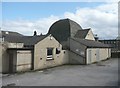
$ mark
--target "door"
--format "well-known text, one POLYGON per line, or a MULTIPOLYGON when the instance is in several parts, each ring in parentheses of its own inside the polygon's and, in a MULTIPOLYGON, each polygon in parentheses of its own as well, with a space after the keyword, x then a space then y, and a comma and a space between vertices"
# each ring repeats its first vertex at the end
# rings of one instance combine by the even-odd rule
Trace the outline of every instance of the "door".
POLYGON ((10 53, 9 56, 9 73, 13 73, 13 53, 10 53))
POLYGON ((99 62, 100 58, 99 57, 99 49, 96 49, 96 62, 99 62))
POLYGON ((17 71, 26 71, 31 70, 32 60, 32 55, 31 51, 18 51, 17 54, 17 71))
POLYGON ((88 64, 91 63, 92 55, 90 54, 92 54, 91 50, 88 50, 88 64))

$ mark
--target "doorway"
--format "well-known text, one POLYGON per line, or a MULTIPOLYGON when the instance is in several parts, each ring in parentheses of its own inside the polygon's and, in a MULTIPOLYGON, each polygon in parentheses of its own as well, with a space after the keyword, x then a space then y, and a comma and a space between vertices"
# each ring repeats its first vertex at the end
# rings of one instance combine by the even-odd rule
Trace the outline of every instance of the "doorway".
POLYGON ((88 50, 88 64, 91 63, 92 55, 90 54, 92 54, 91 50, 88 50))
POLYGON ((100 58, 99 57, 99 49, 96 49, 96 62, 99 62, 100 58))
POLYGON ((13 53, 10 53, 9 56, 9 73, 13 73, 13 53))

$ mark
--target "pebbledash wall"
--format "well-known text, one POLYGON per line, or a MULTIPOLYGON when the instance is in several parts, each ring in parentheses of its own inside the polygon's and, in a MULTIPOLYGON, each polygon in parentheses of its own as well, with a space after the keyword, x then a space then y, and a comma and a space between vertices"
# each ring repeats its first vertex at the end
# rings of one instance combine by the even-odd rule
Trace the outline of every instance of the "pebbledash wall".
POLYGON ((55 38, 50 35, 49 36, 37 43, 34 48, 34 59, 35 57, 34 62, 34 70, 47 68, 61 65, 66 64, 68 63, 69 59, 68 60, 69 56, 68 50, 62 50, 62 46, 55 38), (47 55, 47 49, 49 48, 53 48, 53 54, 51 59, 46 59, 48 58, 47 55), (58 54, 56 54, 56 49, 59 49, 60 53, 58 54))

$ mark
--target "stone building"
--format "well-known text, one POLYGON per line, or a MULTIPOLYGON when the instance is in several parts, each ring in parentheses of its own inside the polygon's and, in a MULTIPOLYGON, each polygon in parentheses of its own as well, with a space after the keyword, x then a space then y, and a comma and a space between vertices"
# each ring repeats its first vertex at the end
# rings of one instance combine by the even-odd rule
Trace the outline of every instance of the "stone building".
POLYGON ((1 35, 0 40, 1 40, 0 47, 2 47, 1 55, 2 64, 2 68, 0 71, 4 73, 9 73, 25 71, 34 70, 44 69, 47 68, 61 65, 66 64, 89 64, 110 58, 111 56, 111 50, 109 46, 105 44, 95 41, 95 39, 91 29, 90 28, 86 29, 82 29, 82 27, 77 23, 69 19, 63 19, 54 23, 50 28, 47 34, 45 35, 37 35, 37 33, 35 31, 33 36, 25 36, 16 32, 5 31, 1 31, 1 35))

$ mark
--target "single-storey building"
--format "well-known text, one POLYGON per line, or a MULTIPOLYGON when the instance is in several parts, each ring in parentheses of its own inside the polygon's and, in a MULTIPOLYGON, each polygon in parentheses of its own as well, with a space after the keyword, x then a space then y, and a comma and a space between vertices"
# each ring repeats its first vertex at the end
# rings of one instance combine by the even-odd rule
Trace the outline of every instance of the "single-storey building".
POLYGON ((34 50, 34 70, 41 69, 45 68, 52 67, 65 64, 68 63, 68 51, 66 50, 62 50, 62 46, 53 36, 49 35, 49 36, 45 38, 41 41, 39 41, 36 45, 35 43, 34 50))
POLYGON ((50 28, 48 32, 48 34, 52 34, 62 45, 64 50, 68 50, 69 52, 69 64, 90 64, 95 62, 99 62, 99 61, 107 59, 111 57, 111 47, 109 45, 101 43, 102 42, 95 41, 95 38, 91 29, 91 28, 86 29, 82 29, 82 27, 77 23, 69 19, 63 19, 61 20, 60 20, 54 23, 50 28))
POLYGON ((2 61, 2 68, 1 72, 6 73, 20 72, 22 71, 37 70, 52 67, 61 65, 66 64, 90 64, 96 62, 100 62, 98 61, 104 60, 111 57, 111 50, 109 46, 105 44, 99 42, 95 40, 92 30, 90 28, 86 29, 82 29, 82 27, 77 23, 69 19, 63 19, 54 23, 50 28, 47 34, 45 35, 37 35, 37 33, 35 31, 33 36, 25 36, 16 32, 4 31, 1 32, 2 37, 0 37, 1 42, 0 46, 2 47, 2 55, 1 53, 2 61))
MULTIPOLYGON (((16 72, 15 71, 16 68, 17 70, 17 62, 18 60, 19 62, 19 58, 17 61, 18 55, 19 56, 18 52, 20 51, 18 50, 23 50, 23 43, 18 40, 24 36, 16 32, 5 31, 1 31, 1 33, 2 37, 0 37, 1 41, 0 40, 1 45, 0 45, 2 48, 1 47, 2 53, 1 52, 2 60, 2 65, 1 63, 2 67, 1 65, 2 69, 1 72, 4 73, 16 72)), ((20 58, 22 56, 18 57, 20 58)))
POLYGON ((33 49, 31 48, 32 49, 28 48, 8 48, 9 62, 9 71, 10 73, 24 71, 28 71, 33 69, 32 65, 33 66, 32 64, 34 63, 32 62, 33 56, 32 58, 33 54, 33 49))
POLYGON ((82 39, 76 38, 70 38, 70 46, 69 44, 70 48, 70 59, 69 57, 70 61, 70 64, 90 64, 96 62, 101 62, 99 61, 103 60, 107 59, 111 57, 111 50, 109 46, 102 43, 91 40, 82 39))
POLYGON ((68 62, 68 55, 66 50, 62 50, 62 45, 51 35, 43 35, 25 36, 11 36, 11 33, 15 34, 12 32, 8 32, 7 30, 7 34, 8 35, 4 34, 5 31, 1 31, 3 32, 4 36, 4 43, 2 45, 3 48, 2 53, 2 72, 5 73, 9 73, 25 71, 34 70, 42 69, 55 66, 62 65, 68 62), (6 43, 6 47, 5 45, 6 43))

